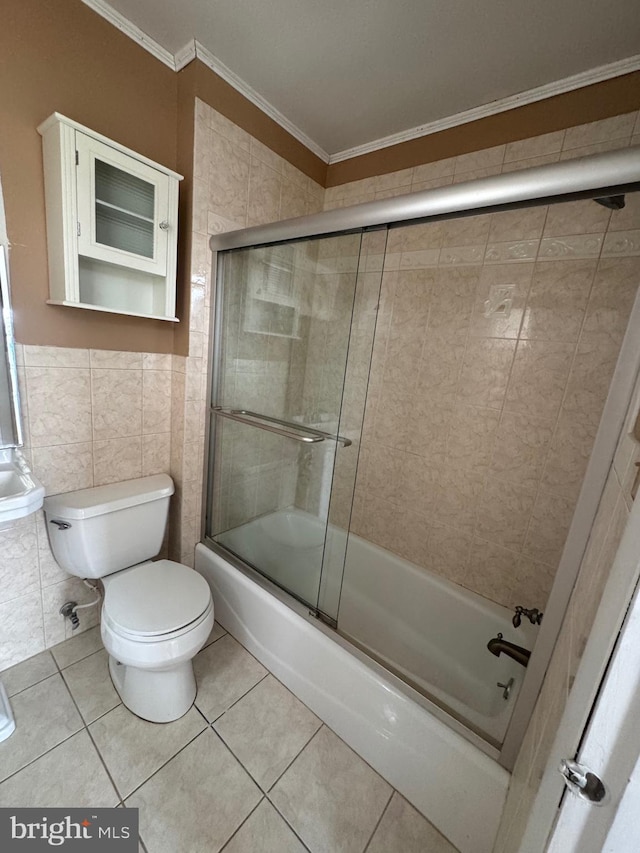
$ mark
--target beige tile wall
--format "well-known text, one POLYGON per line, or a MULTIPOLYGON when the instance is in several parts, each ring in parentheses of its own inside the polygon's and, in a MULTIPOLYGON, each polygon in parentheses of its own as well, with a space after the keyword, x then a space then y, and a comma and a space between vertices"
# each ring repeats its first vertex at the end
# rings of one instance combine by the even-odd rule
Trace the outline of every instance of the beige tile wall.
MULTIPOLYGON (((282 419, 290 419, 288 388, 292 371, 299 372, 298 361, 304 367, 304 353, 298 353, 304 334, 305 317, 310 285, 309 262, 304 247, 294 246, 273 255, 269 249, 250 258, 243 254, 232 257, 226 267, 224 350, 220 366, 222 381, 220 404, 224 406, 246 409, 282 419), (288 314, 292 324, 285 329, 278 324, 275 335, 256 333, 255 329, 271 329, 272 322, 279 323, 274 311, 277 302, 253 298, 254 290, 263 290, 265 265, 273 261, 288 271, 291 277, 284 280, 290 287, 290 302, 299 312, 295 320, 288 314), (247 290, 244 279, 247 275, 253 283, 247 290)), ((221 532, 258 515, 293 503, 295 492, 295 445, 273 434, 225 420, 219 420, 216 426, 220 461, 216 473, 213 526, 216 532, 221 532)))
POLYGON ((628 519, 632 503, 631 490, 640 458, 640 446, 631 433, 640 402, 640 388, 632 402, 599 508, 568 609, 533 716, 514 769, 494 853, 516 853, 520 848, 520 842, 551 751, 558 726, 564 711, 587 642, 612 564, 628 519))
MULTIPOLYGON (((170 449, 171 355, 17 345, 17 352, 25 442, 24 452, 49 495, 169 471, 170 449)), ((93 597, 79 579, 70 577, 60 569, 50 552, 43 513, 39 512, 13 523, 3 524, 0 537, 0 670, 71 636, 71 627, 57 611, 69 599, 84 603, 93 597)), ((81 630, 85 630, 98 622, 98 608, 81 611, 81 630)))
POLYGON ((329 188, 325 192, 325 209, 332 209, 382 198, 390 197, 521 169, 640 144, 640 121, 638 112, 634 112, 491 148, 329 188))
MULTIPOLYGON (((194 545, 200 540, 200 530, 204 442, 207 359, 209 348, 209 316, 211 292, 211 256, 207 243, 211 234, 311 213, 322 209, 324 189, 201 100, 197 99, 195 120, 193 218, 191 281, 190 352, 186 359, 174 358, 172 426, 171 471, 179 492, 180 510, 172 516, 170 542, 171 556, 188 564, 193 564, 194 545)), ((244 359, 237 376, 250 399, 253 389, 265 387, 261 368, 253 359, 244 359)), ((249 496, 249 501, 258 500, 258 493, 255 489, 249 496)), ((263 470, 264 478, 269 479, 269 472, 263 470)))
MULTIPOLYGON (((572 515, 629 312, 640 278, 640 194, 627 197, 627 208, 614 214, 590 200, 409 227, 390 231, 353 522, 355 531, 376 543, 500 603, 544 607, 572 515), (511 302, 506 312, 499 309, 505 296, 511 302)), ((384 189, 377 179, 327 191, 330 206, 364 200, 363 190, 374 194, 418 190, 427 171, 440 183, 476 177, 478 168, 493 173, 531 165, 532 158, 588 154, 585 139, 602 148, 628 145, 638 118, 633 114, 519 143, 396 174, 385 178, 384 189)))

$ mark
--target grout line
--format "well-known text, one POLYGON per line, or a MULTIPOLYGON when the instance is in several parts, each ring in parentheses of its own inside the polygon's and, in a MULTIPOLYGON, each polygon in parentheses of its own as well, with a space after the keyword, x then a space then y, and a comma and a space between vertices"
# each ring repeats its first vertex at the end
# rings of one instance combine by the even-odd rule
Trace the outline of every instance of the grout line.
MULTIPOLYGON (((81 657, 63 666, 60 666, 52 652, 52 655, 60 673, 74 665, 101 651, 105 651, 104 646, 82 655, 81 657)), ((87 633, 92 630, 100 628, 100 624, 89 628, 83 633, 87 633)), ((75 639, 75 637, 71 637, 55 645, 60 645, 71 640, 75 639)), ((56 649, 56 646, 51 647, 56 649)))
POLYGON ((277 784, 287 772, 318 733, 324 724, 318 717, 319 725, 306 741, 296 754, 286 766, 273 783, 269 787, 268 791, 265 793, 270 793, 277 784))
MULTIPOLYGON (((165 761, 148 777, 123 798, 121 799, 126 808, 126 801, 130 798, 146 784, 183 751, 206 732, 211 727, 206 727, 192 738, 179 749, 169 758, 165 761)), ((143 721, 147 723, 151 721, 143 721)), ((167 725, 165 724, 157 724, 160 725, 167 725)))
POLYGON ((95 447, 96 440, 94 418, 95 409, 94 394, 94 377, 93 368, 91 364, 91 356, 89 351, 89 388, 91 431, 91 436, 90 440, 91 444, 91 486, 95 486, 96 480, 96 470, 95 447))
POLYGON ((367 853, 367 851, 388 809, 392 799, 395 793, 395 789, 392 786, 392 789, 389 798, 382 811, 364 848, 363 853, 367 853))
MULTIPOLYGON (((94 719, 87 723, 86 724, 87 728, 102 719, 116 709, 124 704, 122 701, 118 701, 118 703, 108 710, 102 713, 94 719)), ((120 699, 119 695, 117 699, 120 699)))
POLYGON ((22 766, 11 773, 7 776, 0 780, 0 787, 7 781, 25 769, 33 764, 56 748, 69 740, 80 732, 85 728, 84 723, 83 726, 79 729, 70 734, 29 761, 22 766))
POLYGON ((234 831, 229 838, 225 841, 223 846, 220 851, 220 853, 224 853, 224 851, 227 847, 233 838, 238 834, 241 829, 249 819, 264 801, 265 797, 263 796, 256 805, 247 815, 240 825, 234 831))
MULTIPOLYGON (((35 681, 8 696, 9 700, 11 700, 20 695, 32 687, 34 687, 51 677, 55 675, 60 674, 58 669, 58 671, 52 672, 45 676, 41 678, 39 678, 35 681)), ((2 677, 3 673, 4 672, 0 672, 0 681, 2 677)))
POLYGON ((104 768, 118 798, 120 803, 124 808, 124 801, 107 765, 93 737, 93 735, 89 728, 89 725, 85 724, 85 728, 93 746, 104 768))
POLYGON ((256 687, 270 675, 268 669, 265 674, 239 697, 233 701, 231 705, 230 705, 213 719, 211 720, 210 725, 212 726, 234 707, 243 699, 256 687))
POLYGON ((193 706, 192 706, 202 718, 206 724, 207 729, 208 728, 212 726, 212 725, 204 714, 197 705, 197 694, 196 696, 196 700, 194 700, 193 706))
MULTIPOLYGON (((42 752, 12 773, 0 780, 0 785, 34 763, 42 757, 70 739, 77 734, 84 728, 86 729, 86 725, 77 705, 65 681, 62 677, 60 672, 52 674, 36 684, 40 684, 50 678, 52 679, 59 677, 70 696, 74 706, 78 713, 82 725, 75 731, 63 738, 57 743, 42 752)), ((16 728, 18 723, 16 719, 16 728)))
POLYGON ((290 830, 295 836, 303 847, 305 851, 310 851, 311 849, 304 841, 299 833, 289 820, 278 808, 268 794, 264 796, 265 798, 290 830))
POLYGON ((60 676, 70 696, 72 701, 78 712, 83 723, 83 726, 97 754, 100 761, 104 767, 108 777, 118 798, 120 803, 123 804, 119 791, 100 752, 95 743, 95 742, 78 704, 68 684, 64 678, 61 671, 60 676))

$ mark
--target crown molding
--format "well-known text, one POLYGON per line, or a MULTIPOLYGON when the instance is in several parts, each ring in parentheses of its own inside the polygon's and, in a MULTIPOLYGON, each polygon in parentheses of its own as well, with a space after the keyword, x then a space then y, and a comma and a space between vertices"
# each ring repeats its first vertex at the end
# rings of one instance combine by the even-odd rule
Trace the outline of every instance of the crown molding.
POLYGON ((133 23, 103 0, 82 0, 82 2, 145 49, 164 64, 176 71, 176 62, 173 54, 145 33, 133 23))
POLYGON ((640 54, 616 62, 600 66, 590 70, 501 99, 410 129, 332 154, 329 159, 329 165, 367 154, 382 149, 493 115, 620 76, 640 70, 640 54))
POLYGON ((310 138, 249 85, 226 66, 206 48, 196 40, 195 43, 196 57, 214 72, 283 128, 325 163, 330 161, 330 155, 310 138))
POLYGON ((196 58, 197 53, 196 48, 196 43, 195 39, 191 39, 178 51, 176 53, 174 57, 174 65, 176 72, 181 70, 196 58))
POLYGON ((113 8, 104 0, 82 0, 83 3, 109 22, 174 71, 180 70, 197 58, 324 162, 330 165, 455 127, 610 79, 640 70, 640 54, 556 81, 394 134, 357 146, 330 155, 278 110, 195 39, 191 40, 174 55, 113 8))

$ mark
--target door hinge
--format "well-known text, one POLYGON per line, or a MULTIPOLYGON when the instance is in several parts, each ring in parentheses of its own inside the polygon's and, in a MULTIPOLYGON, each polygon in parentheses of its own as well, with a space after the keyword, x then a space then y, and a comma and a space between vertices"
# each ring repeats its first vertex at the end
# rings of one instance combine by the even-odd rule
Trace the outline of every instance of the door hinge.
POLYGON ((81 236, 81 225, 79 221, 77 223, 77 235, 78 237, 81 236))
POLYGON ((77 149, 75 152, 75 164, 78 165, 79 165, 79 153, 77 149))
POLYGON ((601 805, 606 802, 608 793, 602 780, 588 769, 587 767, 569 759, 562 759, 558 770, 564 778, 566 786, 573 793, 581 798, 595 805, 601 805))

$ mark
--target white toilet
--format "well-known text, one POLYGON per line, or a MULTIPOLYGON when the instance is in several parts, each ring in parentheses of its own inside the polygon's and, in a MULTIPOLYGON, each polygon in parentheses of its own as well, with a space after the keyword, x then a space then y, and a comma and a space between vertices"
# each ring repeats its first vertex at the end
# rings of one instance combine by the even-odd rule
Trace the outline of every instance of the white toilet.
POLYGON ((195 700, 196 688, 192 659, 205 643, 213 626, 214 614, 209 586, 199 574, 184 565, 169 560, 149 561, 160 552, 167 520, 170 496, 174 493, 173 480, 164 474, 44 498, 44 508, 51 545, 56 560, 65 571, 80 578, 102 579, 105 590, 101 623, 102 640, 109 655, 109 667, 113 682, 124 704, 139 717, 154 722, 169 722, 185 714, 195 700))

